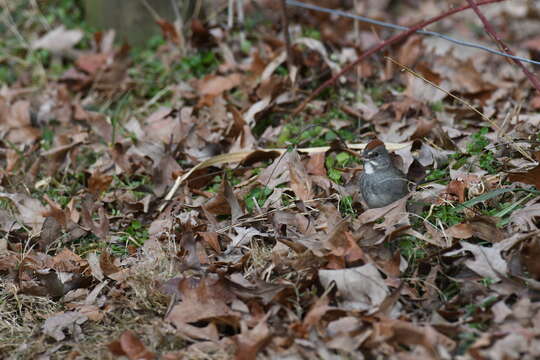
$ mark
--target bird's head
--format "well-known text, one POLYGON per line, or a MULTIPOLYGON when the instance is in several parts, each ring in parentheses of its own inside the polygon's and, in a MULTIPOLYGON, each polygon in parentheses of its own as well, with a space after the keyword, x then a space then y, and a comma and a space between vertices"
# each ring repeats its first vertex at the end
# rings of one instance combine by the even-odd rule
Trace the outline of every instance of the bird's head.
POLYGON ((373 173, 373 172, 386 169, 392 166, 392 162, 389 154, 382 141, 377 139, 370 142, 366 147, 363 152, 364 164, 364 171, 368 174, 373 173))

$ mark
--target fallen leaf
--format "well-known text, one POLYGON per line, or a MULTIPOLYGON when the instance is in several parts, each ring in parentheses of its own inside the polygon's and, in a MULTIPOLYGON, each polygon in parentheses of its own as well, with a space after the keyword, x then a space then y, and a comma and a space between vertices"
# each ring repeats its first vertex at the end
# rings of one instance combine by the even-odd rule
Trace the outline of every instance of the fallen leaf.
POLYGON ((127 356, 131 360, 152 360, 157 358, 157 355, 146 348, 145 344, 131 331, 126 329, 121 335, 119 339, 114 341, 108 345, 109 350, 116 356, 127 356))
POLYGON ((417 345, 423 346, 429 353, 430 358, 435 359, 441 358, 441 353, 438 348, 441 346, 447 351, 452 351, 455 347, 455 342, 449 338, 435 330, 432 326, 428 325, 420 326, 406 321, 394 319, 381 319, 383 320, 374 324, 374 332, 370 341, 376 342, 371 346, 376 346, 375 344, 381 342, 388 342, 410 346, 417 345))
POLYGON ((113 177, 109 175, 105 175, 98 170, 92 173, 92 174, 88 180, 88 188, 89 192, 98 198, 103 192, 107 190, 113 179, 113 177))
POLYGON ((540 280, 540 262, 537 260, 540 255, 540 239, 534 238, 526 242, 521 250, 521 261, 523 265, 530 275, 536 280, 540 280))
POLYGON ((43 49, 58 53, 72 48, 82 39, 84 34, 83 31, 76 29, 71 30, 67 30, 62 24, 56 28, 50 31, 42 37, 32 42, 32 49, 43 49))
POLYGON ((93 276, 100 282, 104 279, 104 275, 100 265, 100 259, 97 253, 95 252, 91 252, 93 253, 88 254, 87 259, 89 265, 93 276))
POLYGON ((109 56, 107 54, 97 53, 92 53, 90 54, 84 54, 78 57, 75 63, 76 66, 88 74, 91 75, 95 74, 96 72, 104 67, 109 56))
POLYGON ((46 319, 43 325, 43 330, 44 334, 49 336, 53 338, 57 341, 63 341, 66 337, 66 332, 71 335, 76 337, 81 335, 82 331, 80 325, 84 323, 87 319, 87 317, 78 312, 70 311, 52 316, 46 319))
POLYGON ((537 219, 540 218, 540 203, 529 205, 521 209, 516 210, 511 214, 510 219, 510 223, 519 231, 525 231, 523 232, 532 231, 538 229, 538 224, 537 219))
POLYGON ((456 197, 458 202, 461 203, 465 202, 465 195, 466 185, 464 181, 457 179, 455 179, 450 181, 445 192, 445 195, 451 195, 456 197))
POLYGON ((317 154, 312 154, 310 155, 308 163, 306 165, 306 169, 309 174, 314 175, 325 176, 328 174, 327 173, 325 165, 325 153, 315 153, 317 154))
POLYGON ((332 282, 335 282, 339 294, 341 299, 340 303, 343 308, 349 310, 375 312, 389 294, 389 290, 377 268, 371 264, 367 264, 362 266, 353 268, 334 270, 319 270, 319 278, 323 287, 327 290, 332 282))
POLYGON ((257 353, 264 348, 271 338, 271 332, 267 323, 266 323, 268 315, 261 319, 253 329, 249 330, 244 321, 242 324, 242 329, 240 334, 235 337, 235 341, 237 345, 235 357, 236 360, 255 360, 257 357, 257 353))
POLYGON ((164 38, 170 40, 174 43, 176 44, 180 44, 180 36, 174 24, 162 19, 157 19, 156 21, 157 23, 160 27, 164 38))
POLYGON ((460 223, 462 224, 457 224, 452 226, 445 231, 448 236, 454 237, 460 239, 465 239, 469 238, 473 236, 473 232, 472 225, 468 223, 460 223))
POLYGON ((312 199, 313 195, 312 190, 313 186, 311 181, 297 151, 292 151, 288 158, 288 164, 290 176, 290 185, 294 192, 298 198, 304 201, 308 201, 312 199))
POLYGON ((237 221, 244 213, 234 192, 229 182, 225 176, 222 182, 224 196, 228 203, 231 210, 231 214, 232 222, 236 223, 237 221))
POLYGON ((358 217, 357 222, 360 224, 365 224, 374 222, 380 218, 384 218, 383 222, 374 225, 374 229, 383 229, 388 234, 401 227, 409 225, 409 215, 406 208, 407 202, 411 194, 408 195, 382 208, 374 208, 366 210, 358 217))
POLYGON ((45 219, 43 215, 47 210, 40 202, 39 200, 30 197, 22 193, 12 194, 4 192, 0 193, 0 197, 8 198, 14 203, 17 208, 19 212, 19 220, 24 224, 32 228, 33 232, 37 235, 41 229, 45 219))
POLYGON ((210 75, 199 81, 197 85, 198 91, 201 96, 209 96, 214 97, 219 95, 226 91, 231 89, 237 86, 241 83, 243 78, 241 74, 235 73, 225 76, 220 76, 210 75))
POLYGON ((466 251, 470 251, 473 255, 474 259, 465 261, 465 265, 482 277, 490 278, 500 282, 500 275, 506 275, 508 270, 507 263, 502 257, 501 252, 503 249, 499 245, 502 243, 497 243, 492 247, 486 247, 462 241, 460 243, 462 248, 458 250, 447 253, 445 256, 452 256, 460 254, 466 251))
POLYGON ((225 324, 236 324, 240 318, 240 313, 233 311, 227 303, 232 301, 234 295, 227 290, 221 283, 207 279, 202 279, 196 284, 191 284, 189 279, 181 279, 179 286, 182 297, 182 301, 171 309, 165 320, 175 325, 178 331, 190 337, 201 339, 214 340, 218 340, 218 335, 216 325, 220 323, 225 324), (201 321, 209 322, 203 327, 198 327, 191 324, 201 321))
POLYGON ((533 185, 540 190, 540 165, 537 166, 524 173, 512 173, 508 175, 508 179, 512 182, 518 182, 533 185))

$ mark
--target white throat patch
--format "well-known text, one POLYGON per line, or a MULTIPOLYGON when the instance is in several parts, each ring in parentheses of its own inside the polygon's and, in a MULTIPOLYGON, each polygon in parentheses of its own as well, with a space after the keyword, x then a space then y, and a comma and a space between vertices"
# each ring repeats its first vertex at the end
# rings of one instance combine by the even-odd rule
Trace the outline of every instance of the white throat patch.
POLYGON ((374 166, 372 166, 377 164, 372 162, 366 161, 364 164, 364 170, 366 174, 373 174, 374 172, 374 166))

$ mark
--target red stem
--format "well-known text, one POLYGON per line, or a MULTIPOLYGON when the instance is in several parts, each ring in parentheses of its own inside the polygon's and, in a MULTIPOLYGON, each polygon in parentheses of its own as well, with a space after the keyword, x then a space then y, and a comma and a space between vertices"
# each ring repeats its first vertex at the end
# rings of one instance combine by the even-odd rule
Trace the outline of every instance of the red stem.
MULTIPOLYGON (((444 18, 472 7, 471 5, 465 5, 461 7, 449 10, 435 17, 414 26, 409 29, 397 34, 386 40, 372 47, 362 54, 358 59, 344 67, 341 71, 328 80, 320 86, 305 100, 293 111, 292 116, 296 116, 301 111, 305 108, 305 106, 321 93, 325 89, 337 81, 337 79, 352 69, 366 58, 380 50, 409 36, 419 30, 444 18)), ((483 0, 485 1, 478 2, 477 5, 483 5, 505 1, 506 0, 483 0)))
MULTIPOLYGON (((498 44, 502 51, 513 56, 514 52, 505 44, 501 38, 496 32, 494 28, 488 20, 480 10, 477 4, 474 0, 467 0, 470 6, 482 22, 486 31, 498 44)), ((522 62, 516 59, 512 59, 514 63, 520 67, 529 80, 533 85, 540 94, 540 82, 536 76, 530 71, 526 68, 522 62)))

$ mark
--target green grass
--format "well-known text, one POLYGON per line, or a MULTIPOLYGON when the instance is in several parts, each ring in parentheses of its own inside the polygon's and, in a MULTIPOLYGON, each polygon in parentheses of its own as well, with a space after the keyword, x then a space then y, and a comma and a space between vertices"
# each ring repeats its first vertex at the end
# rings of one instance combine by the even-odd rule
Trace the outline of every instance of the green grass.
POLYGON ((320 31, 314 28, 308 27, 303 29, 302 34, 305 37, 312 38, 320 41, 322 38, 320 31))
POLYGON ((65 0, 53 0, 42 2, 35 2, 39 8, 39 12, 29 0, 15 0, 7 2, 8 6, 3 9, 3 13, 8 14, 9 22, 0 22, 0 31, 8 36, 3 37, 0 48, 0 83, 13 84, 23 76, 26 78, 29 74, 32 84, 41 86, 46 84, 46 77, 56 79, 71 66, 71 62, 55 58, 53 62, 52 53, 43 49, 30 49, 29 44, 30 40, 21 34, 32 33, 41 36, 60 24, 69 29, 83 29, 83 37, 75 47, 77 49, 89 49, 94 31, 84 22, 84 14, 81 1, 65 0))
MULTIPOLYGON (((212 181, 205 189, 205 191, 216 193, 220 191, 222 186, 223 179, 223 175, 216 175, 212 180, 212 181)), ((223 173, 224 173, 226 178, 230 185, 234 187, 235 186, 241 183, 242 179, 237 176, 235 176, 233 169, 225 169, 223 173)))
POLYGON ((442 101, 438 101, 431 103, 430 106, 432 110, 432 111, 437 112, 442 112, 444 109, 444 102, 442 101))
MULTIPOLYGON (((143 245, 146 240, 148 240, 149 236, 148 229, 144 227, 142 223, 138 220, 133 220, 128 226, 128 227, 124 229, 119 238, 127 245, 131 245, 137 247, 137 248, 143 245)), ((118 251, 118 249, 115 250, 118 251)))
POLYGON ((449 176, 449 172, 448 168, 444 168, 442 169, 436 169, 428 170, 429 172, 425 179, 427 181, 439 181, 446 180, 449 176))
POLYGON ((146 46, 133 49, 131 54, 135 65, 128 70, 129 75, 136 81, 138 85, 135 90, 138 97, 151 98, 168 86, 183 80, 194 78, 201 78, 208 74, 215 72, 221 62, 214 51, 210 50, 198 50, 179 58, 169 65, 164 64, 157 55, 158 48, 166 43, 161 35, 156 35, 149 40, 146 46))
POLYGON ((356 136, 353 128, 343 128, 336 130, 331 128, 331 121, 335 119, 340 120, 351 120, 350 117, 338 108, 334 108, 322 115, 314 118, 307 122, 303 118, 299 117, 284 126, 277 140, 276 146, 281 147, 292 145, 295 146, 305 146, 310 147, 325 146, 339 138, 349 142, 354 140, 356 136))
POLYGON ((459 211, 463 209, 450 205, 439 205, 434 208, 430 215, 426 212, 423 213, 422 216, 425 220, 434 219, 440 220, 444 225, 448 227, 462 223, 465 219, 464 215, 459 211))
POLYGON ((249 213, 252 213, 256 206, 254 205, 256 204, 260 207, 262 207, 264 203, 273 192, 272 188, 265 187, 256 187, 251 190, 244 198, 246 208, 249 213))
POLYGON ((500 170, 500 166, 494 157, 493 153, 489 150, 485 149, 490 145, 490 140, 485 136, 489 132, 489 128, 485 127, 480 130, 471 136, 471 142, 468 143, 467 148, 467 155, 474 155, 478 157, 477 162, 479 167, 491 174, 495 174, 500 170))
POLYGON ((425 248, 425 242, 410 235, 406 235, 399 238, 398 243, 399 248, 402 255, 406 258, 409 263, 413 262, 426 256, 427 254, 425 248))
POLYGON ((352 196, 345 196, 340 199, 339 206, 339 210, 340 212, 344 217, 351 216, 353 217, 357 215, 357 212, 353 206, 353 200, 352 196))

